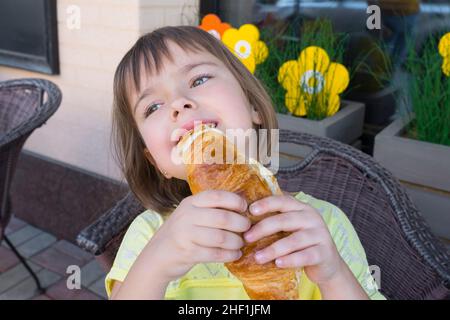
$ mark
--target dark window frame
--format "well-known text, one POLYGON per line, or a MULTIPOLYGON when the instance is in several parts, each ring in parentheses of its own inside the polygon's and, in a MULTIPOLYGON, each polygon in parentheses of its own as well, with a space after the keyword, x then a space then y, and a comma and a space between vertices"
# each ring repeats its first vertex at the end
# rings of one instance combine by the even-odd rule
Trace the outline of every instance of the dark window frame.
POLYGON ((45 23, 46 53, 45 55, 39 56, 6 50, 0 48, 0 64, 6 66, 28 70, 48 74, 52 74, 54 75, 59 74, 59 59, 58 42, 57 13, 56 0, 41 0, 44 4, 45 23))
POLYGON ((201 0, 200 3, 200 19, 207 14, 212 13, 219 15, 220 13, 220 0, 201 0))

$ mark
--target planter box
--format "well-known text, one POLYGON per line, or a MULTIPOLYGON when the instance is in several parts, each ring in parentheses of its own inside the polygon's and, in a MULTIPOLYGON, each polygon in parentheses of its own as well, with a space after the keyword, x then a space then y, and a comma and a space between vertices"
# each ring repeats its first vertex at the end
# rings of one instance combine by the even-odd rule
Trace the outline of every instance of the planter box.
POLYGON ((406 188, 412 199, 435 233, 439 236, 450 240, 450 147, 406 138, 401 136, 404 132, 405 128, 408 123, 399 118, 377 135, 375 139, 374 154, 375 159, 394 174, 402 183, 406 188))
POLYGON ((375 93, 352 93, 347 97, 352 100, 364 103, 365 105, 365 115, 362 139, 362 146, 361 150, 369 155, 373 155, 373 152, 375 136, 380 132, 388 125, 392 122, 392 119, 396 112, 398 101, 398 96, 400 93, 399 87, 395 85, 391 85, 375 93))
MULTIPOLYGON (((304 132, 319 136, 331 138, 347 144, 354 144, 362 135, 365 110, 364 103, 343 100, 341 109, 334 115, 319 121, 277 113, 278 120, 280 129, 286 129, 299 132, 304 132)), ((280 144, 280 153, 283 155, 294 157, 294 161, 302 158, 309 152, 289 144, 280 144)), ((280 160, 281 164, 289 163, 280 160)))
POLYGON ((364 104, 357 102, 343 100, 342 103, 342 108, 333 116, 318 121, 277 113, 277 116, 280 128, 300 132, 304 132, 320 136, 328 137, 345 143, 350 144, 359 138, 362 133, 365 110, 364 104))
POLYGON ((375 93, 368 94, 360 93, 355 93, 351 95, 351 99, 365 104, 365 118, 364 123, 377 126, 385 126, 391 122, 391 119, 395 113, 398 99, 399 89, 397 86, 392 85, 388 87, 375 93))

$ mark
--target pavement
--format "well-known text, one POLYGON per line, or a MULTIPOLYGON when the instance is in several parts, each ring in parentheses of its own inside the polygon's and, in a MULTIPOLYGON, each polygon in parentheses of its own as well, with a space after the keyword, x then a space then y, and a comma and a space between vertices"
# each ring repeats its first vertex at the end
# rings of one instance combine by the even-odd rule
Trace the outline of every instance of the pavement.
POLYGON ((107 299, 104 283, 106 273, 91 254, 84 251, 67 240, 57 238, 53 235, 33 226, 14 216, 6 229, 5 234, 15 247, 22 255, 36 273, 45 290, 45 294, 40 294, 33 279, 6 243, 2 241, 0 248, 0 300, 26 300, 30 299, 45 300, 98 300, 107 299), (75 274, 70 270, 69 266, 79 266, 81 284, 80 288, 71 286, 75 274))

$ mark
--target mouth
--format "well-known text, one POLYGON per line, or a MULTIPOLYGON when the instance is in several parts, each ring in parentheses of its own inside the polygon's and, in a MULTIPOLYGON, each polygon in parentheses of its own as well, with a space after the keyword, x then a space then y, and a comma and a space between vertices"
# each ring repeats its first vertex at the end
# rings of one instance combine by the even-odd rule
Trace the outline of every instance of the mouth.
POLYGON ((204 121, 206 122, 196 120, 195 123, 195 127, 193 123, 183 126, 183 128, 178 128, 180 129, 175 130, 172 141, 174 142, 174 145, 177 145, 185 135, 191 132, 196 128, 201 125, 203 125, 209 128, 218 128, 219 124, 218 121, 204 121))

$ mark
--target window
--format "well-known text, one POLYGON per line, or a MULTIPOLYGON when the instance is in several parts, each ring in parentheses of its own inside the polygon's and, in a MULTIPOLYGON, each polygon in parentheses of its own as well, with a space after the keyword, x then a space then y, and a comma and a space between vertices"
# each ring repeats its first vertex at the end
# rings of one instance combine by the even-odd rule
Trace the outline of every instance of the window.
POLYGON ((0 64, 49 74, 59 74, 59 69, 57 34, 56 0, 2 0, 0 3, 0 64))

